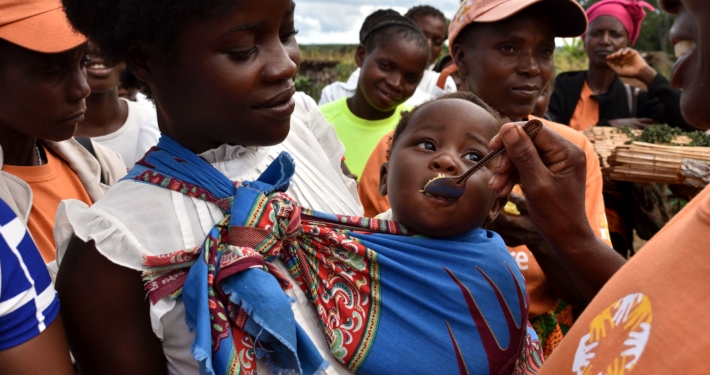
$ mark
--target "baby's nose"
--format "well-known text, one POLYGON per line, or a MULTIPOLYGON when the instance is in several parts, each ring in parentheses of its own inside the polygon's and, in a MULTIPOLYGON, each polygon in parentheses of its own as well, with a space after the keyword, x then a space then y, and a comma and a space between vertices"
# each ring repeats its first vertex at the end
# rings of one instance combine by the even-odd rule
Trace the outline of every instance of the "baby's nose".
POLYGON ((458 168, 456 163, 451 156, 447 155, 442 155, 432 160, 432 166, 434 170, 440 171, 444 171, 457 176, 458 168))

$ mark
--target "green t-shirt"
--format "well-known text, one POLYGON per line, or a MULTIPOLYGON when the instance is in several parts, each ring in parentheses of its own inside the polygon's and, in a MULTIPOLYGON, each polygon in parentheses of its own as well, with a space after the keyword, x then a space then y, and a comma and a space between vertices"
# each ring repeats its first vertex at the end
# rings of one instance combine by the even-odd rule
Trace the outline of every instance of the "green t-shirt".
POLYGON ((396 127, 400 119, 402 111, 411 110, 411 106, 404 104, 400 105, 391 117, 381 120, 367 120, 358 117, 351 112, 346 102, 347 98, 343 98, 326 104, 320 107, 322 113, 327 121, 333 125, 338 137, 345 147, 345 163, 350 171, 360 178, 370 155, 379 141, 396 127))

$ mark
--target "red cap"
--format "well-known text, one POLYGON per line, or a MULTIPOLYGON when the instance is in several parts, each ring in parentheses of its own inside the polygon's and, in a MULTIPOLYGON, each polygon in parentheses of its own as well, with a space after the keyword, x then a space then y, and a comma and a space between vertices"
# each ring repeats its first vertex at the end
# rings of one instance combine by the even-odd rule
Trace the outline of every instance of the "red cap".
POLYGON ((584 9, 574 0, 464 0, 450 23, 449 32, 449 44, 450 50, 459 33, 471 23, 476 22, 484 23, 500 21, 510 17, 524 9, 532 5, 539 3, 545 4, 552 15, 555 24, 557 37, 573 37, 582 35, 587 29, 587 18, 584 9))

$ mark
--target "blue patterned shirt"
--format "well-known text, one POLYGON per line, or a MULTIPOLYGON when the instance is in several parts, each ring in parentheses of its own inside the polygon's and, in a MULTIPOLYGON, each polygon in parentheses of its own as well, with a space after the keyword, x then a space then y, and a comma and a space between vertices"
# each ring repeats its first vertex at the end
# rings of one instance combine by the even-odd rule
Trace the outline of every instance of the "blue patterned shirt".
POLYGON ((33 338, 42 332, 57 317, 59 309, 59 302, 51 278, 44 262, 37 248, 23 223, 4 201, 0 201, 0 350, 8 349, 21 344, 33 338))

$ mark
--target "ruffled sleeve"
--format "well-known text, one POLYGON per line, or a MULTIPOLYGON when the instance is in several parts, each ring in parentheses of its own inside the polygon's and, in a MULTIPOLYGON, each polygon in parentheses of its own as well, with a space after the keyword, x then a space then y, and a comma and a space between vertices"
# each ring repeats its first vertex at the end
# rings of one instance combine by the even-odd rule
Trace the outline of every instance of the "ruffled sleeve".
POLYGON ((90 207, 78 200, 66 200, 61 202, 57 214, 54 234, 57 247, 57 263, 60 264, 66 251, 69 242, 74 235, 85 242, 94 241, 97 250, 108 259, 121 266, 139 271, 142 271, 143 255, 148 253, 138 241, 122 223, 107 213, 93 207, 90 207))
MULTIPOLYGON (((172 217, 165 205, 158 203, 166 198, 150 194, 152 189, 144 190, 151 187, 131 182, 121 182, 100 201, 90 207, 84 203, 76 200, 66 200, 60 203, 57 215, 54 234, 57 247, 57 261, 49 270, 56 273, 64 257, 70 240, 74 236, 85 242, 94 241, 97 251, 109 260, 117 265, 138 271, 143 271, 143 255, 154 255, 170 249, 179 250, 175 237, 182 238, 166 228, 163 241, 167 244, 166 249, 155 248, 150 252, 138 238, 152 231, 155 237, 161 238, 149 224, 155 220, 149 216, 151 210, 135 209, 146 205, 148 201, 153 201, 156 210, 163 210, 165 221, 170 222, 172 217), (137 198, 133 205, 124 205, 125 201, 118 199, 112 199, 111 194, 114 190, 137 189, 142 189, 144 202, 137 198), (125 217, 121 219, 112 214, 112 210, 125 217), (147 228, 142 231, 136 228, 147 228)), ((153 331, 159 339, 164 340, 164 319, 175 308, 175 301, 165 298, 150 307, 150 315, 153 331)), ((168 198, 170 193, 165 191, 168 198)))

